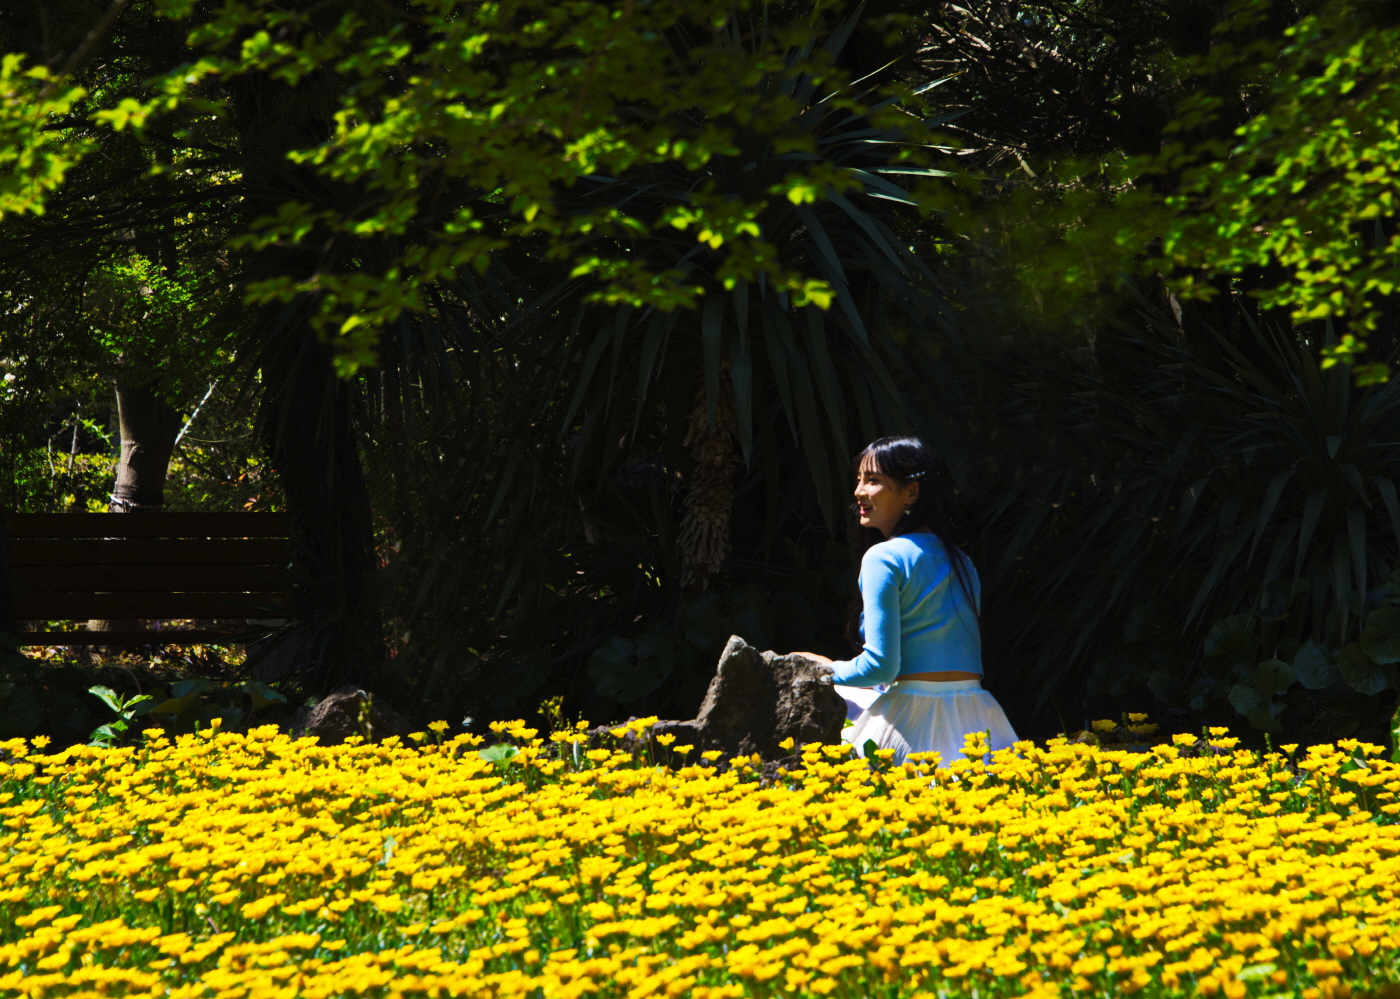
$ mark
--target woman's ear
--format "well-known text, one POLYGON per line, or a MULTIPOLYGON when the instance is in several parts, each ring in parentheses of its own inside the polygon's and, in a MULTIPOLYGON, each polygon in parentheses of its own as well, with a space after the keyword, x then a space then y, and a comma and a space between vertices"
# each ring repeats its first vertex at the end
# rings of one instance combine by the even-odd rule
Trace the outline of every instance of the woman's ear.
POLYGON ((921 483, 917 481, 909 484, 908 489, 907 506, 912 507, 917 501, 920 495, 921 483))

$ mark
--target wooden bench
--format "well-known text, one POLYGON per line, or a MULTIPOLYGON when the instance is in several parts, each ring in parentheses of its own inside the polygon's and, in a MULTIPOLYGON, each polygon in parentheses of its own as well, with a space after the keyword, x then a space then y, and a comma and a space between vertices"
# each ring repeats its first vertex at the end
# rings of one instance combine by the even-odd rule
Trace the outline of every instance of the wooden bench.
POLYGON ((10 514, 8 560, 0 558, 0 575, 9 562, 8 600, 13 632, 20 645, 93 645, 200 644, 223 641, 244 641, 273 629, 268 620, 291 618, 289 520, 286 514, 130 513, 126 514, 10 514), (43 629, 51 621, 85 621, 91 619, 114 620, 234 619, 250 622, 242 629, 81 631, 21 630, 26 622, 43 629))

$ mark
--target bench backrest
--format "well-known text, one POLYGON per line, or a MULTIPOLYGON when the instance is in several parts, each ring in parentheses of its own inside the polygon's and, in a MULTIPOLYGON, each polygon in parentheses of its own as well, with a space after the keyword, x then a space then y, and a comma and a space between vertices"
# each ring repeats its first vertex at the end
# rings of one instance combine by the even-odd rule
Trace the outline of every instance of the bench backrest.
MULTIPOLYGON (((275 619, 291 617, 288 518, 285 514, 166 513, 162 514, 13 514, 9 518, 12 613, 16 622, 67 620, 275 619)), ((251 631, 246 627, 232 631, 125 630, 118 632, 18 632, 22 644, 185 644, 212 641, 251 631)))

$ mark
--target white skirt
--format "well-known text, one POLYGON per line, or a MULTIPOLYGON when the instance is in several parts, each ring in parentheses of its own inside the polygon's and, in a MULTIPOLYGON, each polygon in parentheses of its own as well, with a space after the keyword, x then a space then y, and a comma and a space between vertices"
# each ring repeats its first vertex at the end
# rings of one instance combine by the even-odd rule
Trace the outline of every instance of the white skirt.
POLYGON ((941 767, 963 758, 962 748, 968 734, 986 732, 991 750, 1007 748, 1017 741, 1017 736, 995 698, 982 688, 979 680, 944 681, 895 681, 882 693, 874 689, 836 686, 837 692, 847 699, 848 709, 862 708, 853 725, 844 729, 843 740, 855 746, 859 755, 867 741, 873 740, 878 748, 894 748, 896 763, 913 752, 938 752, 941 767))

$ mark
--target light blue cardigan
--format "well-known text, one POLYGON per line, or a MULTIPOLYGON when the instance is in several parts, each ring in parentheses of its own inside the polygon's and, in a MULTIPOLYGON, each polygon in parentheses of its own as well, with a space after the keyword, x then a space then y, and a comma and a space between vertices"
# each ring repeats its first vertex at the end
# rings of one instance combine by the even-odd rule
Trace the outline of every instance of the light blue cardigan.
POLYGON ((891 683, 902 675, 924 672, 955 671, 983 674, 976 607, 980 608, 980 581, 969 561, 972 604, 964 593, 942 542, 930 532, 894 536, 869 547, 862 560, 858 585, 864 602, 860 630, 865 649, 852 660, 833 662, 835 683, 863 687, 891 683))

